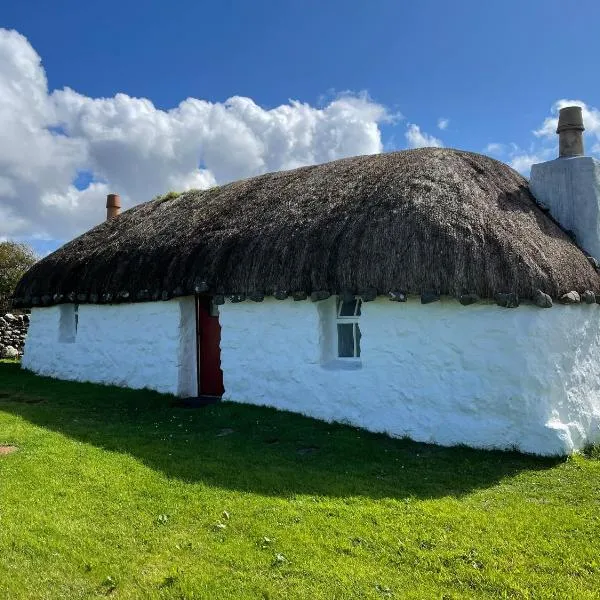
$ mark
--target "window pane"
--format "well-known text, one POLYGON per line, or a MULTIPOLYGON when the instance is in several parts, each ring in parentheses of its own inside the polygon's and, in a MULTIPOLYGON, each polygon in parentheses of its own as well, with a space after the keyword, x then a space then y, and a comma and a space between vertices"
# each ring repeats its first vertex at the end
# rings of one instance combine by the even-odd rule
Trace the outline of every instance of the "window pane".
POLYGON ((362 336, 359 325, 355 323, 354 328, 355 326, 356 346, 356 357, 360 357, 361 353, 360 348, 360 341, 362 336))
POLYGON ((354 357, 354 334, 353 330, 355 325, 351 323, 347 324, 337 324, 338 342, 338 357, 354 357))
POLYGON ((361 307, 361 299, 356 299, 351 301, 340 301, 338 308, 338 316, 343 317, 359 316, 361 313, 360 307, 361 307))
POLYGON ((76 310, 77 305, 69 304, 62 304, 60 307, 59 332, 59 341, 65 343, 73 343, 75 340, 77 329, 78 313, 76 310))

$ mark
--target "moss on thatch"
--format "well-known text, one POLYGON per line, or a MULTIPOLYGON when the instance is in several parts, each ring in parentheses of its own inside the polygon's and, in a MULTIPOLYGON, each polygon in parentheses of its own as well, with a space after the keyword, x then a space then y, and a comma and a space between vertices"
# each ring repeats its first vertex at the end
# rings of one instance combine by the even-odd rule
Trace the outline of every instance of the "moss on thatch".
POLYGON ((161 202, 175 199, 176 198, 182 194, 182 192, 172 190, 162 195, 158 195, 152 199, 153 202, 161 202))
POLYGON ((147 300, 199 292, 242 296, 318 292, 420 293, 427 290, 444 295, 474 294, 481 298, 492 298, 499 292, 531 297, 538 288, 555 298, 571 290, 600 292, 600 278, 583 253, 554 221, 535 204, 526 180, 507 165, 485 156, 455 150, 430 148, 351 158, 285 172, 268 174, 203 191, 192 191, 139 205, 73 240, 35 265, 22 279, 15 294, 21 304, 49 303, 79 297, 92 301, 124 301, 147 300))

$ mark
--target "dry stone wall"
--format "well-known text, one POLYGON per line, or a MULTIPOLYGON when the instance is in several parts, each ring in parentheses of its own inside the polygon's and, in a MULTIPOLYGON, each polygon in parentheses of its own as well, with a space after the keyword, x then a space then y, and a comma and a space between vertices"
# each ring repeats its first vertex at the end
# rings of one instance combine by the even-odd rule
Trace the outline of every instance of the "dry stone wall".
POLYGON ((16 315, 8 313, 0 317, 0 358, 15 358, 22 355, 26 336, 29 324, 29 315, 25 314, 16 315))

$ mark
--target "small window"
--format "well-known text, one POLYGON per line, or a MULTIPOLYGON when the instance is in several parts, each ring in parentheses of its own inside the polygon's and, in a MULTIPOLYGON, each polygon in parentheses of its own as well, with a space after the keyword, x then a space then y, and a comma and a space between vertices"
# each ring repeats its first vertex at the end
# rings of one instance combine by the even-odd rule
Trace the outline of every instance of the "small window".
POLYGON ((62 304, 60 308, 59 337, 59 341, 65 343, 71 343, 75 342, 78 326, 78 304, 62 304))
POLYGON ((359 324, 359 318, 361 314, 361 299, 354 299, 350 301, 343 301, 338 298, 337 307, 337 336, 338 358, 360 358, 360 344, 361 334, 359 324))

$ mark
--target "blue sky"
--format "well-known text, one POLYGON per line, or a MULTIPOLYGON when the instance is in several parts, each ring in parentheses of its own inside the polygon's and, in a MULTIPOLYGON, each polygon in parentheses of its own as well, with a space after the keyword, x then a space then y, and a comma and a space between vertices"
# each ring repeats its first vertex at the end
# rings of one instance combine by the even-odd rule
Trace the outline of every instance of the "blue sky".
MULTIPOLYGON (((530 160, 550 158, 551 138, 532 134, 553 117, 552 108, 560 99, 575 99, 587 104, 593 114, 600 101, 600 80, 595 73, 600 51, 600 3, 595 0, 463 1, 305 1, 135 2, 106 0, 100 3, 19 1, 4 0, 0 27, 18 31, 40 58, 52 102, 60 102, 61 130, 52 130, 55 138, 62 137, 60 155, 76 154, 75 141, 89 156, 88 162, 67 161, 58 168, 71 169, 59 182, 38 184, 39 190, 53 189, 55 200, 42 199, 43 211, 81 205, 86 199, 64 191, 66 177, 80 190, 104 192, 103 184, 122 186, 133 205, 146 191, 129 184, 119 168, 127 165, 143 174, 140 157, 114 146, 120 165, 108 168, 100 155, 98 129, 108 127, 105 108, 101 125, 94 129, 96 145, 90 145, 89 112, 77 122, 85 102, 97 112, 98 98, 116 99, 117 94, 147 99, 160 111, 169 111, 189 97, 220 105, 233 96, 248 98, 267 111, 296 100, 314 109, 325 108, 346 92, 368 94, 368 102, 384 108, 386 114, 368 117, 377 125, 383 150, 400 149, 412 144, 406 134, 411 124, 417 124, 420 133, 444 145, 482 152, 493 142, 492 153, 526 171, 530 160), (53 90, 72 89, 78 97, 51 96, 53 90), (445 129, 438 126, 440 118, 448 119, 445 129)), ((26 223, 21 227, 7 228, 4 234, 34 239, 43 252, 91 224, 92 216, 63 230, 56 226, 46 228, 31 218, 31 211, 15 215, 26 223)), ((285 167, 346 152, 339 147, 333 152, 278 163, 266 159, 255 165, 221 167, 213 151, 202 182, 216 182, 270 168, 285 167)), ((354 142, 347 147, 350 153, 364 147, 354 142)), ((206 162, 200 150, 197 167, 206 162)), ((373 151, 371 141, 366 141, 365 151, 373 151)), ((45 119, 44 128, 57 127, 45 119)), ((344 135, 355 140, 356 131, 344 135)), ((190 181, 200 182, 197 172, 190 181)), ((135 110, 123 104, 122 111, 135 110)), ((237 135, 234 126, 227 135, 237 135)))

